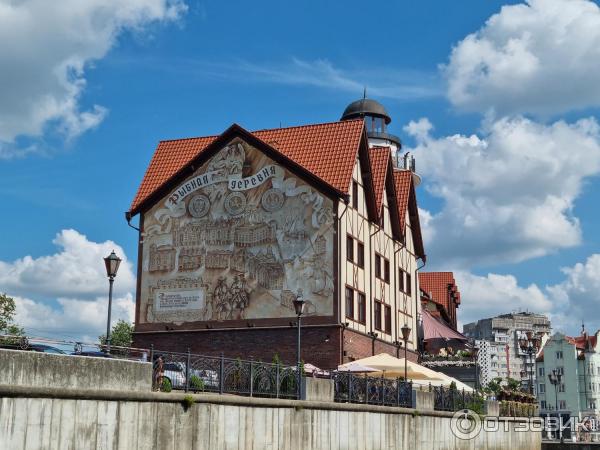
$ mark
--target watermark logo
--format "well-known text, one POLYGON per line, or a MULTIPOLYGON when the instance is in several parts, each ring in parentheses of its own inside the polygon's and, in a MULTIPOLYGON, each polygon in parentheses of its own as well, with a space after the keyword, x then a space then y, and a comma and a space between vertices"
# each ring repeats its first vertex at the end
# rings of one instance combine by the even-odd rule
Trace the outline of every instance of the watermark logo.
POLYGON ((482 422, 480 416, 472 410, 464 409, 456 412, 452 417, 450 426, 453 434, 458 438, 462 440, 470 440, 475 438, 480 432, 482 428, 482 422))
POLYGON ((456 411, 452 417, 450 426, 453 434, 461 440, 470 440, 476 438, 482 431, 486 433, 505 432, 545 432, 550 436, 557 438, 567 435, 576 435, 582 437, 587 433, 600 432, 600 417, 588 416, 582 418, 565 416, 550 416, 531 418, 523 417, 516 421, 514 417, 482 417, 474 411, 467 409, 456 411))

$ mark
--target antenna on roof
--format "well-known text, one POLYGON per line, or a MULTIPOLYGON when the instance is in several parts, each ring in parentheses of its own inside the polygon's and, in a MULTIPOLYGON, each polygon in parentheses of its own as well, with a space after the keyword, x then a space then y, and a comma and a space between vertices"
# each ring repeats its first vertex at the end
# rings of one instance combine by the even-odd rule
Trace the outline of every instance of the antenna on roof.
POLYGON ((583 319, 582 322, 582 327, 581 334, 583 335, 585 332, 585 327, 583 319))
POLYGON ((364 86, 363 97, 363 99, 366 99, 367 97, 367 88, 368 87, 364 86))

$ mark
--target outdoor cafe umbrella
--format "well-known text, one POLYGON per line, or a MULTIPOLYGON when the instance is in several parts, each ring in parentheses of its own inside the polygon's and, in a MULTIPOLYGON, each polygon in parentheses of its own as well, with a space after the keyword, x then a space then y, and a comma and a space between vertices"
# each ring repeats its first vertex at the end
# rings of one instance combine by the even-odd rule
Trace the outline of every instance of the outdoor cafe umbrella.
POLYGON ((347 363, 338 367, 338 371, 344 372, 361 373, 376 372, 380 369, 378 369, 361 364, 356 361, 351 362, 347 363))
MULTIPOLYGON (((382 353, 373 356, 354 361, 354 362, 364 366, 370 367, 382 373, 372 373, 377 376, 381 375, 387 378, 393 378, 404 377, 405 371, 405 366, 404 359, 396 358, 386 353, 382 353)), ((406 373, 407 379, 412 380, 442 379, 438 373, 411 361, 406 361, 406 373)), ((342 369, 346 364, 339 367, 342 369)))

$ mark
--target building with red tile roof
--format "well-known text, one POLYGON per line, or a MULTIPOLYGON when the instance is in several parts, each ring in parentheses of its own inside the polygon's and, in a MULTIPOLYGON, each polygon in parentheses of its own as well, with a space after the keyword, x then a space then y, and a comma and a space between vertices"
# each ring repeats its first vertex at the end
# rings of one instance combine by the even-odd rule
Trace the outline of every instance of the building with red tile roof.
POLYGON ((460 293, 452 272, 419 272, 419 278, 420 288, 427 295, 423 295, 423 299, 433 302, 444 310, 439 310, 442 317, 447 319, 450 326, 455 330, 457 329, 457 309, 460 304, 460 293))
POLYGON ((408 356, 416 360, 419 304, 418 260, 426 260, 420 227, 415 187, 419 179, 409 167, 397 168, 400 141, 384 129, 391 119, 369 99, 348 106, 341 121, 249 132, 235 123, 219 135, 160 141, 125 217, 141 216, 136 304, 135 345, 198 353, 260 358, 269 361, 276 352, 284 361, 293 362, 295 353, 293 300, 302 296, 307 302, 303 335, 303 359, 324 369, 382 351, 397 355, 403 324, 415 330, 407 342, 408 356))

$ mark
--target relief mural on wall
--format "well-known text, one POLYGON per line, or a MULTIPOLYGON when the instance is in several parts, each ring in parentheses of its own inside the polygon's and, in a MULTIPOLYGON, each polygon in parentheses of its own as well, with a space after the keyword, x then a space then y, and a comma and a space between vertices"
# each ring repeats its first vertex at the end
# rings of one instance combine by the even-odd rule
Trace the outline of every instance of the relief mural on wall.
POLYGON ((177 188, 145 214, 144 221, 140 323, 160 322, 177 323, 213 320, 232 320, 289 317, 295 316, 292 302, 300 293, 307 302, 306 315, 333 315, 333 202, 257 150, 237 138, 220 151, 177 188))

